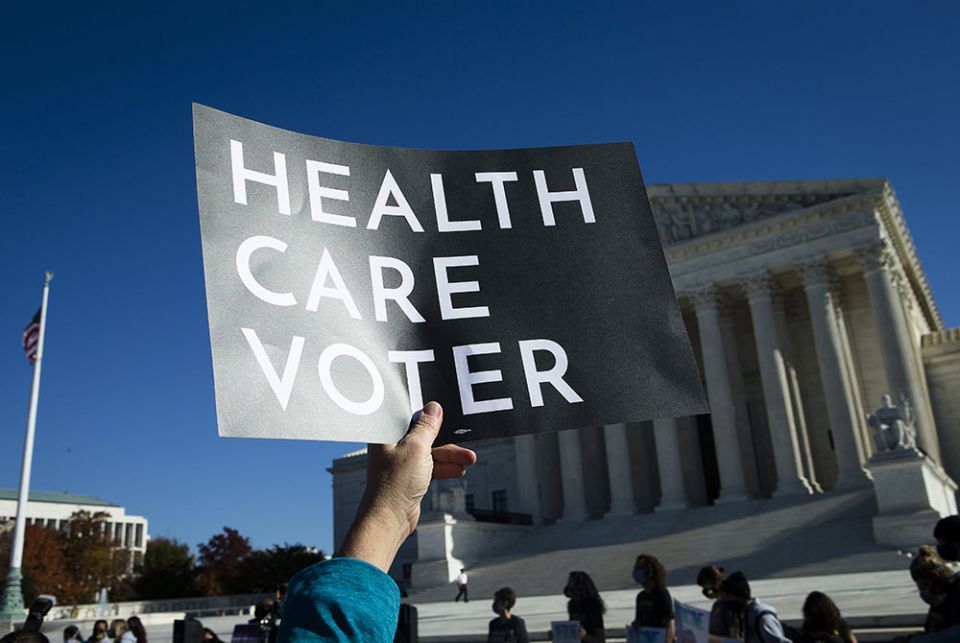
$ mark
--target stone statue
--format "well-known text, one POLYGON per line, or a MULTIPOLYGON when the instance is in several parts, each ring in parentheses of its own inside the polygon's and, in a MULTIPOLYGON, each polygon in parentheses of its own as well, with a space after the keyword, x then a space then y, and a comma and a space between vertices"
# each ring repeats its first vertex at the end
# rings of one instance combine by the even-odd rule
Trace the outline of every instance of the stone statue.
POLYGON ((867 415, 867 424, 874 429, 877 448, 879 452, 916 449, 916 428, 911 406, 906 398, 902 396, 900 406, 893 406, 890 394, 881 396, 882 406, 873 413, 867 415))
POLYGON ((455 517, 464 517, 469 515, 466 510, 466 492, 464 480, 442 480, 432 482, 429 489, 429 502, 427 514, 431 516, 449 514, 455 517))

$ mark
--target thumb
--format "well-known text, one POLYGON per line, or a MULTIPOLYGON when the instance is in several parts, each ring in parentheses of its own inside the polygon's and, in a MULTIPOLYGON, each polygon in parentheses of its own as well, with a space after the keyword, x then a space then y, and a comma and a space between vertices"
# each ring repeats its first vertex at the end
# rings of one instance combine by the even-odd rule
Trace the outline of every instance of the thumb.
POLYGON ((442 424, 443 410, 440 404, 434 401, 430 401, 424 407, 414 418, 408 431, 401 442, 421 442, 428 447, 432 446, 438 434, 442 424))

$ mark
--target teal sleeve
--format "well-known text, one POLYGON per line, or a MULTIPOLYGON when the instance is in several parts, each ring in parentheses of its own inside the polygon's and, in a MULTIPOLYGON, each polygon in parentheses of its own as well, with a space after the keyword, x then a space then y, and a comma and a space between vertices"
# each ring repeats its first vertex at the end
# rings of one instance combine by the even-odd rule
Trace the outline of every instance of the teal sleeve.
POLYGON ((393 642, 399 616, 400 594, 397 585, 387 574, 369 563, 351 558, 334 558, 311 566, 296 574, 289 582, 277 643, 323 642, 393 642))

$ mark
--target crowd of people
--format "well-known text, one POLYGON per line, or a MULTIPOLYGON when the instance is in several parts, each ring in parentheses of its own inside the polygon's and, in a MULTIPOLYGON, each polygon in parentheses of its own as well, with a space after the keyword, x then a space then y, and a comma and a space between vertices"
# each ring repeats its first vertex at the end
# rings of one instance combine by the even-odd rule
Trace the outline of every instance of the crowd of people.
MULTIPOLYGON (((401 543, 417 526, 421 503, 431 480, 461 477, 476 460, 475 453, 455 445, 432 447, 444 415, 441 406, 431 401, 415 416, 406 435, 397 445, 371 445, 368 454, 367 488, 338 557, 310 567, 293 577, 278 641, 282 643, 323 640, 342 641, 391 641, 397 626, 400 592, 387 574, 401 543)), ((717 565, 702 568, 697 580, 705 595, 715 600, 708 619, 713 643, 729 637, 749 643, 777 643, 818 641, 853 643, 856 639, 833 600, 822 592, 810 592, 803 604, 803 623, 796 629, 785 627, 774 608, 754 597, 748 579, 741 571, 727 574, 717 565)), ((941 519, 934 532, 937 548, 923 548, 910 567, 920 594, 931 606, 923 635, 914 637, 913 643, 960 641, 960 579, 945 563, 960 560, 960 515, 941 519)), ((674 604, 666 583, 666 569, 654 556, 640 555, 633 565, 634 578, 642 588, 637 597, 634 625, 664 628, 671 643, 677 634, 674 604)), ((565 589, 568 617, 580 623, 579 639, 588 642, 605 640, 604 602, 591 577, 581 570, 570 573, 565 589)), ((524 620, 512 612, 518 598, 513 590, 506 586, 495 593, 492 607, 496 615, 488 627, 490 641, 528 641, 524 620)), ((459 585, 466 585, 465 573, 459 585)))
MULTIPOLYGON (((710 611, 708 630, 711 643, 733 640, 749 643, 857 643, 857 638, 844 619, 835 602, 825 593, 818 591, 809 592, 802 606, 802 622, 797 628, 782 623, 775 608, 754 596, 747 578, 740 570, 727 575, 721 566, 709 565, 699 570, 695 580, 704 596, 714 601, 710 611)), ((910 572, 922 601, 929 606, 921 635, 900 638, 900 642, 935 643, 960 641, 960 576, 949 563, 960 561, 960 516, 950 516, 939 521, 933 533, 937 546, 922 546, 911 561, 910 572)), ((642 553, 635 561, 632 572, 634 581, 642 588, 636 597, 633 628, 655 628, 663 630, 666 643, 677 641, 677 623, 674 602, 667 585, 667 569, 656 557, 642 553)), ((586 643, 600 643, 606 640, 604 620, 605 604, 592 578, 584 571, 572 571, 562 592, 568 598, 567 611, 569 620, 580 622, 578 637, 586 643)), ((511 612, 516 602, 516 593, 506 587, 496 591, 493 608, 498 617, 489 622, 488 643, 528 643, 529 638, 524 620, 511 612)))
MULTIPOLYGON (((444 414, 439 404, 431 401, 415 416, 406 435, 395 445, 369 445, 366 488, 356 515, 337 556, 301 570, 290 581, 276 643, 289 643, 394 641, 400 610, 400 590, 387 574, 402 543, 418 525, 421 503, 431 481, 462 477, 477 455, 468 449, 451 444, 433 448, 444 414)), ((732 639, 746 643, 857 643, 835 603, 823 592, 810 592, 803 604, 803 623, 796 629, 783 625, 775 608, 754 597, 748 579, 741 571, 727 575, 721 567, 712 564, 700 570, 696 580, 705 596, 714 600, 708 621, 711 643, 732 639)), ((937 547, 922 547, 909 568, 921 597, 929 606, 923 635, 912 637, 911 643, 960 642, 960 578, 947 563, 960 561, 960 515, 941 519, 933 533, 937 547)), ((633 578, 642 590, 637 594, 633 627, 652 627, 664 630, 666 643, 679 639, 675 606, 667 585, 667 570, 655 556, 642 554, 633 563, 633 578)), ((572 571, 564 588, 569 619, 579 623, 579 639, 588 643, 605 642, 605 604, 592 578, 585 571, 572 571)), ((64 643, 147 643, 146 633, 138 617, 97 622, 89 639, 73 626, 64 631, 64 643)), ((530 640, 523 619, 512 613, 518 596, 507 586, 494 593, 493 610, 497 615, 489 624, 488 641, 522 643, 530 640)), ((25 630, 3 637, 0 643, 49 643, 42 634, 25 630)), ((467 599, 467 576, 461 569, 458 596, 467 599)), ((220 643, 213 631, 204 631, 204 643, 220 643)))
POLYGON ((63 630, 63 643, 148 643, 147 634, 140 618, 136 616, 132 616, 127 619, 114 619, 109 623, 102 619, 95 621, 90 637, 85 638, 80 628, 72 624, 63 630))
MULTIPOLYGON (((847 625, 835 603, 824 593, 816 591, 809 593, 803 605, 803 623, 798 629, 782 624, 775 608, 753 596, 748 580, 741 571, 726 576, 722 567, 711 565, 700 569, 696 580, 705 596, 714 600, 709 617, 709 634, 711 643, 720 643, 725 640, 736 640, 748 643, 857 643, 857 639, 847 625)), ((630 626, 634 628, 654 628, 662 630, 666 643, 672 643, 678 639, 674 601, 667 586, 667 570, 656 557, 644 554, 635 559, 633 578, 641 588, 635 600, 635 617, 630 626)), ((586 643, 604 643, 607 635, 604 620, 606 605, 592 578, 584 571, 574 571, 569 574, 563 593, 568 598, 567 609, 568 620, 579 622, 579 638, 586 643)), ((489 623, 487 643, 529 643, 530 639, 523 619, 511 612, 516 602, 516 595, 509 587, 496 591, 493 609, 498 616, 489 623)))

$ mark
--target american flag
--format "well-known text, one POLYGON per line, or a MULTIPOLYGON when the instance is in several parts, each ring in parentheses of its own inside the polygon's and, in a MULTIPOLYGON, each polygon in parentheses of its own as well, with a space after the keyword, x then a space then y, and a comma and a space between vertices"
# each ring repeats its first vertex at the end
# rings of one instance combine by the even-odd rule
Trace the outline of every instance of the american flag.
POLYGON ((29 363, 33 365, 36 361, 40 327, 41 310, 39 308, 31 321, 24 330, 22 336, 22 343, 29 363))

